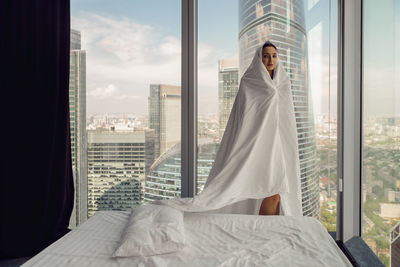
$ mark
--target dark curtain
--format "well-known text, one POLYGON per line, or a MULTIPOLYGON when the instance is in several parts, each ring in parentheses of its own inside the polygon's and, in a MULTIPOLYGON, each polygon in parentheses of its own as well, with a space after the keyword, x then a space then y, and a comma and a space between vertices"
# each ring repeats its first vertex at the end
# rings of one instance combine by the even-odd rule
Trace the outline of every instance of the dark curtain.
POLYGON ((1 156, 0 220, 1 258, 29 256, 36 254, 66 233, 73 206, 74 191, 71 162, 69 123, 69 91, 70 5, 69 1, 53 0, 7 0, 2 2, 0 10, 1 76, 1 143, 0 148, 1 156))

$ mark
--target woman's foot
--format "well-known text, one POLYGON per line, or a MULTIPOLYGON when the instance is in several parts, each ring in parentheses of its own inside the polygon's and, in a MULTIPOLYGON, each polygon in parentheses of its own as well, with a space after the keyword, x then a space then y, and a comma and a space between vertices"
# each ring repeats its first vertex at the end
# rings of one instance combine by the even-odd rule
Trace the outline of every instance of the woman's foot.
POLYGON ((259 214, 260 215, 279 215, 280 211, 280 195, 278 194, 271 196, 264 199, 260 207, 259 214))

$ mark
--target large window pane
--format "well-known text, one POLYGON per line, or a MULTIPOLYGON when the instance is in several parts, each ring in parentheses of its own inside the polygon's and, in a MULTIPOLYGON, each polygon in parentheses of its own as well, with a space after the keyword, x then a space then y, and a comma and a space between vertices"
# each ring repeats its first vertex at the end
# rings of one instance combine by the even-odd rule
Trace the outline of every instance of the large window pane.
POLYGON ((75 189, 75 204, 69 227, 75 227, 100 210, 126 210, 150 200, 174 197, 180 195, 180 148, 181 68, 181 0, 159 1, 109 1, 71 0, 70 109, 72 152, 75 189))
POLYGON ((400 1, 396 0, 380 1, 365 0, 363 14, 363 120, 362 124, 363 130, 362 209, 362 236, 365 241, 386 266, 400 266, 400 240, 399 236, 400 206, 400 83, 399 75, 400 71, 400 1))
POLYGON ((268 40, 277 45, 280 53, 280 59, 291 80, 298 134, 301 174, 302 202, 304 214, 321 220, 328 230, 335 231, 336 225, 336 100, 337 84, 336 80, 337 34, 337 1, 290 1, 283 0, 221 1, 199 0, 199 55, 198 59, 199 69, 199 90, 198 94, 199 112, 199 125, 198 174, 197 181, 198 193, 202 190, 211 168, 237 93, 240 79, 253 57, 255 49, 268 40), (222 14, 224 14, 224 19, 220 20, 222 14))

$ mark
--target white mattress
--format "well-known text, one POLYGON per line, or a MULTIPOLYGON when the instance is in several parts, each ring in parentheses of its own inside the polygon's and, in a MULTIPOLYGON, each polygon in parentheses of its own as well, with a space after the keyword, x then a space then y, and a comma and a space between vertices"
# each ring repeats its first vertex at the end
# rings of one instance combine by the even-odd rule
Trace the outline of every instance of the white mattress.
POLYGON ((352 266, 330 235, 318 220, 310 217, 284 216, 266 216, 227 214, 185 214, 185 233, 188 244, 181 252, 150 257, 112 258, 111 256, 117 245, 130 213, 115 211, 102 211, 97 213, 86 222, 51 245, 27 262, 23 266, 163 266, 308 266, 352 266))

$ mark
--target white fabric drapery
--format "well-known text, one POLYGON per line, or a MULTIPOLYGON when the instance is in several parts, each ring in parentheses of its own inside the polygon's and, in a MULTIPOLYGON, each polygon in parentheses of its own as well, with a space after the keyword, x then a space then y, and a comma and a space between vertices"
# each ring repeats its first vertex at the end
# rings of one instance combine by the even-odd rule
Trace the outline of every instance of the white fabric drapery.
POLYGON ((167 205, 183 211, 192 212, 206 212, 258 214, 260 205, 263 199, 276 194, 280 194, 280 215, 295 216, 303 216, 302 210, 300 180, 300 170, 296 121, 289 77, 278 60, 272 80, 262 61, 262 46, 256 50, 253 60, 241 79, 239 89, 214 163, 203 191, 193 198, 177 198, 153 202, 157 204, 167 205))

